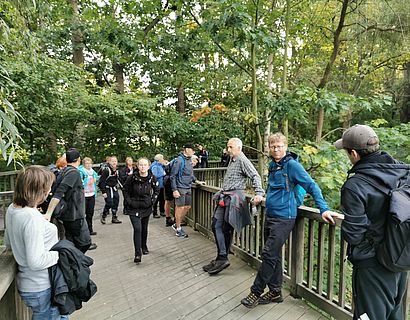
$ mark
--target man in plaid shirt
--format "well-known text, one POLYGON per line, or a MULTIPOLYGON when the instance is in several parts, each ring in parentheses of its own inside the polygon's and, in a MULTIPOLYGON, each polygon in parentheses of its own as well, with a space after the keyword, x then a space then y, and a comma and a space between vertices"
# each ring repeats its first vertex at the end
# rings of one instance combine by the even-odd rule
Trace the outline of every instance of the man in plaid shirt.
POLYGON ((217 274, 230 265, 228 258, 234 229, 239 230, 244 226, 251 223, 251 219, 246 201, 245 191, 247 178, 251 179, 253 188, 255 190, 254 205, 258 205, 262 200, 265 193, 262 187, 261 178, 253 165, 242 151, 242 141, 237 138, 233 138, 228 141, 227 150, 231 158, 224 179, 222 191, 217 193, 214 198, 218 201, 212 221, 212 229, 214 234, 218 252, 217 257, 208 264, 203 266, 203 270, 211 274, 217 274))

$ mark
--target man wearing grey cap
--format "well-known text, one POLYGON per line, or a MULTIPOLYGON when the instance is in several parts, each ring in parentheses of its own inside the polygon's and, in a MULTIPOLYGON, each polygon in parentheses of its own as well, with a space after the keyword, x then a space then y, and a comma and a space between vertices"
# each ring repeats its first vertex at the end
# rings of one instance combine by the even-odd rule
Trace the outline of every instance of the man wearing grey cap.
POLYGON ((336 148, 345 150, 349 159, 353 166, 348 172, 349 176, 341 190, 341 209, 345 217, 341 227, 344 240, 348 243, 348 259, 353 265, 352 283, 354 308, 354 319, 404 319, 404 297, 407 286, 407 272, 392 272, 379 263, 377 256, 377 248, 384 240, 386 219, 389 212, 389 197, 381 191, 379 185, 390 190, 396 187, 399 181, 407 177, 409 170, 409 166, 401 163, 380 149, 379 139, 373 129, 365 125, 355 125, 346 130, 341 138, 334 144, 336 148))

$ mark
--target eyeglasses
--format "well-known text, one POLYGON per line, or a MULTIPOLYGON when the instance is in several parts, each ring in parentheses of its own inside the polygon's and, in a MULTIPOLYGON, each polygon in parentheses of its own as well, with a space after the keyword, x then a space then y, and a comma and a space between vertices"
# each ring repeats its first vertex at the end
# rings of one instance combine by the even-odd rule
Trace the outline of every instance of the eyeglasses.
POLYGON ((269 146, 270 149, 277 150, 275 149, 280 150, 285 147, 285 145, 275 146, 271 145, 273 146, 269 146))

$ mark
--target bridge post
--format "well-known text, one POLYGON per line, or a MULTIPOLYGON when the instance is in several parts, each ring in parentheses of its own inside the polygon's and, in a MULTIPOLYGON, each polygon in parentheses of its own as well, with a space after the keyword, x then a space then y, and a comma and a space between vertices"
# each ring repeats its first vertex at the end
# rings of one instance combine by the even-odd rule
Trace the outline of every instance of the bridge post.
POLYGON ((291 241, 292 241, 291 252, 290 275, 290 291, 291 295, 295 297, 299 297, 298 290, 298 286, 303 280, 304 253, 304 217, 298 216, 296 220, 295 226, 292 232, 292 236, 291 241))

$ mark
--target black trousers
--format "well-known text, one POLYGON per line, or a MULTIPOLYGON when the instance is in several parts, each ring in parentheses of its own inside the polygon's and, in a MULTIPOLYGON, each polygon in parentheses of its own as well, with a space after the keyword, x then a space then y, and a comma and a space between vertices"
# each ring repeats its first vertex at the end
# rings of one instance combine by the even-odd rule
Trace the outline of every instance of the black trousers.
POLYGON ((142 254, 142 249, 147 249, 147 242, 148 230, 149 216, 141 218, 134 215, 130 215, 130 219, 133 227, 133 240, 134 244, 135 256, 141 256, 142 254))
POLYGON ((218 254, 216 260, 224 260, 228 259, 228 255, 230 251, 230 246, 231 246, 234 228, 230 225, 229 220, 229 209, 230 197, 223 198, 226 206, 222 207, 218 205, 214 211, 214 215, 212 219, 212 230, 214 234, 215 240, 217 247, 218 254))
POLYGON ((160 213, 164 213, 165 211, 165 193, 164 188, 160 188, 160 192, 158 196, 157 200, 154 204, 153 209, 153 213, 157 213, 157 210, 159 204, 160 213))
POLYGON ((266 286, 268 286, 270 291, 277 291, 281 290, 283 280, 282 259, 282 248, 295 224, 295 220, 277 218, 266 216, 265 218, 264 233, 264 238, 265 244, 262 251, 262 262, 257 274, 257 275, 251 288, 251 292, 259 296, 264 292, 266 286))
POLYGON ((106 191, 107 196, 105 199, 105 205, 103 211, 103 216, 107 216, 109 213, 110 208, 113 217, 117 215, 117 212, 119 204, 119 195, 118 190, 117 190, 113 188, 107 188, 106 191))
POLYGON ((92 221, 94 213, 95 201, 95 196, 90 196, 92 197, 85 197, 85 201, 86 219, 88 227, 90 233, 93 232, 93 223, 92 221))
MULTIPOLYGON (((357 267, 353 266, 352 284, 354 307, 354 320, 359 319, 362 315, 366 314, 369 319, 403 320, 408 318, 404 315, 404 296, 407 286, 407 272, 395 273, 388 270, 377 263, 376 266, 368 267, 357 267)), ((364 315, 362 318, 365 319, 364 315)))
POLYGON ((91 244, 91 239, 87 223, 84 217, 83 219, 78 219, 74 221, 63 221, 65 231, 65 235, 66 239, 74 243, 75 247, 84 253, 87 251, 91 244))

